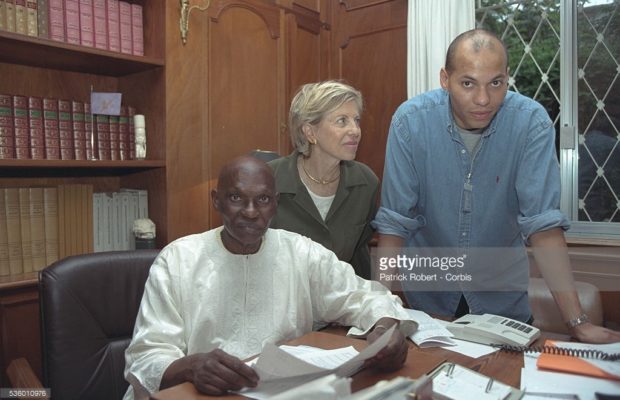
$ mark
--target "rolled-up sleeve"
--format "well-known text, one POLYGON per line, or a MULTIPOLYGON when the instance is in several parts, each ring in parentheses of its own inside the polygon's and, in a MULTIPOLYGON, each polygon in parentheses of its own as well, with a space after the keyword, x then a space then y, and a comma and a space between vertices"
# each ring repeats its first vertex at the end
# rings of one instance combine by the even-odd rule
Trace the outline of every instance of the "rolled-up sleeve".
POLYGON ((522 235, 526 240, 534 233, 559 227, 566 230, 570 227, 569 219, 559 210, 561 192, 559 163, 557 159, 555 147, 555 132, 552 121, 535 113, 533 119, 533 127, 529 130, 528 141, 520 162, 516 182, 516 187, 519 204, 519 211, 518 222, 522 235))
POLYGON ((420 187, 419 177, 413 162, 412 143, 407 119, 398 111, 393 118, 388 136, 381 195, 381 205, 371 225, 381 234, 387 234, 406 238, 412 235, 425 225, 425 218, 421 215, 415 215, 417 203, 420 195, 419 191, 420 187))

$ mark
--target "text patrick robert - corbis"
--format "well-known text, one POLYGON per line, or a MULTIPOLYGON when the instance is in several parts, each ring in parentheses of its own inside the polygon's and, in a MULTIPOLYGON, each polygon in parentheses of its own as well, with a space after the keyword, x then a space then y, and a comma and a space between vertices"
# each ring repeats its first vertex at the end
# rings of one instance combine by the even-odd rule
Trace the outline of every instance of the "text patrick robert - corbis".
POLYGON ((447 257, 425 256, 415 255, 411 256, 400 254, 390 257, 379 257, 378 261, 379 277, 379 281, 414 281, 427 282, 436 281, 469 282, 472 280, 472 275, 464 272, 467 255, 447 257))

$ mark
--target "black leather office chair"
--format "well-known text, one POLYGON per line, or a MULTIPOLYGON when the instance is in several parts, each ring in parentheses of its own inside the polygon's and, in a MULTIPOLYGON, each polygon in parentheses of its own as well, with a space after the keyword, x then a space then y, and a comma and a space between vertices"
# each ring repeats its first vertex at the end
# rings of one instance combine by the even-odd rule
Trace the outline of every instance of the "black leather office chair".
POLYGON ((269 162, 270 161, 282 157, 276 152, 257 149, 252 151, 251 152, 247 154, 261 160, 265 162, 269 162))
POLYGON ((132 337, 133 329, 149 270, 159 250, 137 250, 132 251, 97 253, 68 257, 53 264, 41 272, 39 277, 43 360, 43 386, 50 388, 52 399, 122 399, 128 385, 123 376, 124 364, 124 352, 132 337))

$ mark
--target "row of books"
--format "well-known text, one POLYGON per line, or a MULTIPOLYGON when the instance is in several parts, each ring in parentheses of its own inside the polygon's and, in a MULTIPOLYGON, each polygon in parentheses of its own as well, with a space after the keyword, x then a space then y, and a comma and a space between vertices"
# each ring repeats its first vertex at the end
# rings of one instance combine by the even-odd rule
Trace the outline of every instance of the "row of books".
POLYGON ((135 219, 148 217, 148 196, 145 190, 122 189, 118 192, 110 193, 93 193, 93 186, 88 184, 68 184, 54 187, 34 187, 0 188, 0 276, 20 275, 27 272, 39 271, 57 260, 72 255, 89 253, 96 251, 129 250, 135 248, 132 231, 133 223, 135 219))
POLYGON ((91 115, 91 104, 80 101, 5 94, 0 94, 0 159, 88 160, 92 159, 107 160, 126 160, 135 159, 135 137, 133 121, 136 110, 133 106, 121 106, 120 116, 91 115))
POLYGON ((0 0, 0 29, 21 34, 49 39, 67 43, 140 56, 144 55, 143 8, 141 4, 132 4, 126 1, 112 0, 0 0))
POLYGON ((135 249, 135 238, 133 232, 133 224, 135 220, 148 218, 148 192, 145 190, 127 189, 122 189, 118 192, 98 192, 93 194, 93 226, 94 232, 93 247, 95 252, 121 250, 130 250, 135 249))

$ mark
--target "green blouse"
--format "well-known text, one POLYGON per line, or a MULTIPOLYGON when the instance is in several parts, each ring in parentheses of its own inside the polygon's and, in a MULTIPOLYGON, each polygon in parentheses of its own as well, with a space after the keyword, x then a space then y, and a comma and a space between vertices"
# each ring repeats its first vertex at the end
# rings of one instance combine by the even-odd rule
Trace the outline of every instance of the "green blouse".
POLYGON ((340 181, 332 204, 325 220, 322 219, 299 175, 297 168, 297 159, 298 153, 295 151, 288 156, 273 160, 268 163, 274 171, 277 190, 280 196, 277 212, 271 223, 271 228, 283 229, 301 234, 321 244, 335 253, 339 259, 351 264, 359 276, 370 279, 371 271, 368 243, 374 233, 369 223, 375 216, 379 180, 372 170, 364 164, 354 161, 341 161, 340 181))

